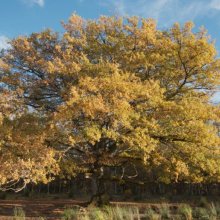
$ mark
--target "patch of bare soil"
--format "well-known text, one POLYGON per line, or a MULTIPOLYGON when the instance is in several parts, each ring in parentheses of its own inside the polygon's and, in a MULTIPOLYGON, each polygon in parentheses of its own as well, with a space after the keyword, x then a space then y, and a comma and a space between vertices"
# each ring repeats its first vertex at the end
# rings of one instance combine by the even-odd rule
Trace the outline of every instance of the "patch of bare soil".
POLYGON ((13 211, 15 207, 21 207, 25 212, 27 217, 38 217, 47 217, 47 219, 54 220, 59 219, 60 216, 65 208, 77 206, 82 204, 82 202, 74 200, 65 200, 61 199, 53 200, 45 200, 38 199, 40 200, 0 200, 0 220, 11 219, 8 217, 13 216, 13 211))

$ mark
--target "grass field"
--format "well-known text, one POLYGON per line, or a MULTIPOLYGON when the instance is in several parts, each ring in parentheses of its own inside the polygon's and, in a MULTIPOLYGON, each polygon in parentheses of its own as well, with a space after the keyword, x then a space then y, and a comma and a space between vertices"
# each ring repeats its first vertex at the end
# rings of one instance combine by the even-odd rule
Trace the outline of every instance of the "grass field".
POLYGON ((0 220, 27 220, 31 219, 42 220, 54 220, 58 219, 65 220, 163 220, 161 219, 186 220, 200 219, 203 220, 213 220, 220 219, 220 203, 207 201, 206 198, 201 198, 197 204, 177 203, 155 203, 143 202, 139 203, 135 202, 113 202, 108 206, 100 208, 90 207, 86 208, 82 207, 82 201, 66 199, 40 199, 0 200, 0 220))

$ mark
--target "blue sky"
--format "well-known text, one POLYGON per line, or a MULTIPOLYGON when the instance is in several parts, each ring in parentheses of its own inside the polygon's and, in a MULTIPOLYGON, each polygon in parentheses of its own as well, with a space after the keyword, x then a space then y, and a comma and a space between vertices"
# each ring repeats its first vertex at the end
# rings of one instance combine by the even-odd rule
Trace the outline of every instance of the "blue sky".
POLYGON ((0 3, 1 12, 0 27, 0 48, 7 47, 7 39, 15 37, 19 35, 27 35, 33 32, 40 31, 48 27, 56 31, 63 31, 60 21, 67 21, 69 16, 74 12, 85 18, 97 18, 101 15, 138 15, 142 17, 150 17, 157 20, 159 28, 165 29, 169 27, 175 22, 183 23, 190 20, 194 22, 196 26, 195 30, 201 26, 205 26, 211 36, 216 42, 216 46, 220 56, 220 0, 1 0, 0 3))
POLYGON ((144 17, 151 17, 157 19, 159 28, 167 28, 172 24, 177 21, 181 23, 190 20, 194 21, 197 27, 204 25, 213 39, 216 39, 216 43, 219 51, 220 51, 220 0, 1 0, 0 3, 1 12, 0 27, 0 41, 2 46, 4 42, 4 38, 11 38, 19 35, 28 34, 32 32, 40 31, 48 27, 58 31, 62 30, 60 23, 61 20, 67 21, 68 17, 74 12, 86 18, 96 18, 102 15, 138 15, 144 17))

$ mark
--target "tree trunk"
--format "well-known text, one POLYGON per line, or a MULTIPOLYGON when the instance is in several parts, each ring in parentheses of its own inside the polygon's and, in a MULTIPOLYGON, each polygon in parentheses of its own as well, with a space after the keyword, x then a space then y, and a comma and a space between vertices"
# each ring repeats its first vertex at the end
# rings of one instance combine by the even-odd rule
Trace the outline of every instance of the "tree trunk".
POLYGON ((105 178, 104 180, 103 175, 102 171, 99 172, 93 175, 92 180, 92 196, 89 202, 88 201, 88 205, 98 206, 99 207, 104 205, 108 205, 109 203, 109 197, 106 192, 105 185, 105 178))

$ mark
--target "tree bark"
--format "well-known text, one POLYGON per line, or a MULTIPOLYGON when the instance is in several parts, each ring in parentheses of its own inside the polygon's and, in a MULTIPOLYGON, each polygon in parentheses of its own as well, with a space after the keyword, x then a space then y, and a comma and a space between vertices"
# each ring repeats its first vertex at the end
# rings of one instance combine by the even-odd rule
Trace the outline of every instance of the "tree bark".
POLYGON ((101 206, 108 205, 109 203, 109 197, 106 192, 105 185, 105 180, 102 173, 101 175, 99 171, 98 173, 94 174, 92 178, 92 194, 93 194, 89 202, 88 201, 88 205, 96 206, 100 207, 101 206))

